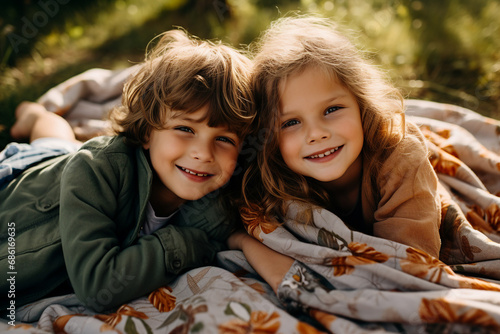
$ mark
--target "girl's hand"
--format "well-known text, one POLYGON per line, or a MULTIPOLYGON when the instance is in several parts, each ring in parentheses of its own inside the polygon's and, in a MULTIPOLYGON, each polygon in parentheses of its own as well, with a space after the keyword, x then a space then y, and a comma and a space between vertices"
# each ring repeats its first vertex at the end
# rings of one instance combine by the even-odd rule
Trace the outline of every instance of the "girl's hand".
POLYGON ((243 245, 246 238, 251 238, 247 233, 246 231, 242 230, 238 230, 229 236, 229 237, 227 241, 228 247, 229 249, 234 250, 242 250, 243 245))

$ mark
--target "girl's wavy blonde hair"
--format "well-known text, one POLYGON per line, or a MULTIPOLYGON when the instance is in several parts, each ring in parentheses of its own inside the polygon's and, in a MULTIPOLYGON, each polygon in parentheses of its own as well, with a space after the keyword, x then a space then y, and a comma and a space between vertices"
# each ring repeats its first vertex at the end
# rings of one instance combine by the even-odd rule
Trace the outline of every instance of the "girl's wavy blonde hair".
POLYGON ((307 16, 288 16, 273 22, 253 45, 255 52, 252 84, 257 112, 257 126, 266 136, 255 161, 249 168, 243 178, 243 193, 246 206, 259 212, 264 218, 273 221, 286 213, 286 203, 291 200, 326 207, 329 195, 315 180, 296 174, 287 167, 279 151, 280 115, 280 89, 287 77, 291 76, 311 67, 319 68, 332 78, 336 79, 354 95, 360 108, 364 139, 362 154, 365 168, 364 175, 370 175, 363 183, 376 187, 375 179, 378 167, 388 155, 393 147, 403 139, 405 133, 404 102, 401 93, 388 82, 381 71, 371 64, 349 39, 339 32, 335 24, 329 19, 307 16))
POLYGON ((208 104, 207 120, 209 126, 226 126, 242 138, 249 132, 254 112, 250 81, 251 61, 243 53, 221 43, 201 40, 180 29, 164 32, 149 43, 159 40, 153 49, 147 54, 144 62, 136 73, 125 84, 122 97, 122 106, 114 110, 110 115, 115 133, 123 135, 127 143, 140 146, 148 142, 152 129, 162 129, 169 118, 181 112, 192 113, 208 104))

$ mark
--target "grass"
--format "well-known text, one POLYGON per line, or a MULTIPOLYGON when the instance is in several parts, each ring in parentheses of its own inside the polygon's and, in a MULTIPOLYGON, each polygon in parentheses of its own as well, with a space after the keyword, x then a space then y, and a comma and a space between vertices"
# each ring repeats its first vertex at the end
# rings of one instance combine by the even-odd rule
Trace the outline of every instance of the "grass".
MULTIPOLYGON (((138 0, 97 0, 95 5, 58 14, 51 19, 56 23, 35 37, 35 41, 27 54, 15 54, 9 46, 5 26, 0 33, 4 40, 0 77, 0 148, 10 141, 8 130, 13 123, 15 106, 23 100, 35 100, 50 88, 67 79, 88 69, 97 67, 112 69, 122 68, 141 61, 148 41, 158 34, 175 26, 181 26, 202 38, 217 38, 235 46, 249 44, 274 19, 291 10, 315 13, 330 17, 349 29, 356 43, 371 55, 375 63, 387 70, 395 83, 411 98, 419 98, 460 105, 500 120, 500 40, 496 37, 500 32, 500 3, 495 0, 434 1, 430 0, 413 1, 353 0, 318 1, 311 0, 289 1, 247 0, 205 1, 185 0, 156 1, 138 0), (9 54, 15 61, 15 66, 8 66, 5 60, 9 54)), ((35 6, 31 12, 41 9, 35 6)))

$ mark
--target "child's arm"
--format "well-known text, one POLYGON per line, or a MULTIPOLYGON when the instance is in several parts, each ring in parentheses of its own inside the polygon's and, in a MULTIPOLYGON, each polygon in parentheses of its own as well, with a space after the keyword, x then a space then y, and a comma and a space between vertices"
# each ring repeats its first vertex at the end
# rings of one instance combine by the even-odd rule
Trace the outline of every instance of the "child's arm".
POLYGON ((438 190, 438 179, 429 161, 427 151, 423 137, 413 125, 409 125, 409 130, 405 139, 394 151, 381 168, 378 182, 380 189, 380 200, 374 214, 375 221, 374 226, 374 235, 383 238, 391 240, 423 250, 438 258, 441 244, 439 231, 441 220, 441 205, 438 190))
POLYGON ((294 259, 273 250, 249 235, 243 231, 237 231, 230 236, 228 240, 228 245, 230 249, 241 249, 250 264, 257 272, 270 286, 276 292, 283 278, 293 264, 294 259))
MULTIPOLYGON (((76 294, 80 300, 97 311, 119 306, 138 297, 143 296, 175 279, 181 273, 192 268, 210 264, 219 249, 202 229, 192 227, 168 225, 149 235, 138 238, 139 228, 137 223, 140 209, 139 204, 143 207, 147 201, 148 191, 146 177, 139 178, 134 171, 133 158, 115 148, 111 153, 95 151, 88 147, 97 143, 98 139, 87 145, 71 159, 62 174, 59 228, 67 273, 76 294)), ((144 166, 148 163, 140 160, 144 166)))

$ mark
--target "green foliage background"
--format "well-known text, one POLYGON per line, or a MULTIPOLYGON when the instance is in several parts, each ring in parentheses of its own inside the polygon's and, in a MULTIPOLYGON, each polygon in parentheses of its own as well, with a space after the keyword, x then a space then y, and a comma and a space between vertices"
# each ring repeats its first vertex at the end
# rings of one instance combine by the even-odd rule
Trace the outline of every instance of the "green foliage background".
POLYGON ((246 47, 272 20, 292 11, 318 14, 331 18, 347 28, 355 43, 370 54, 375 62, 384 68, 408 97, 456 104, 500 120, 500 0, 490 0, 287 0, 88 0, 84 2, 73 0, 3 0, 0 15, 0 149, 10 140, 8 131, 14 120, 14 109, 22 100, 35 100, 51 87, 77 74, 94 67, 113 69, 129 66, 143 60, 146 44, 156 35, 175 26, 181 26, 201 38, 220 39, 237 47, 246 47))

